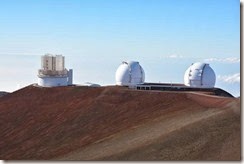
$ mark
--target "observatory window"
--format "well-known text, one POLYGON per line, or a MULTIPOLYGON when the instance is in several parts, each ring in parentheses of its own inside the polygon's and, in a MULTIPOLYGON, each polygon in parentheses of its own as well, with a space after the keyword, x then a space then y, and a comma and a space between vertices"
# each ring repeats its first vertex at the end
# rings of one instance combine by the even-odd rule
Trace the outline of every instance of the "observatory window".
POLYGON ((47 59, 45 63, 46 67, 45 69, 48 69, 48 61, 47 59))
POLYGON ((198 76, 202 76, 202 70, 199 70, 198 73, 199 73, 198 76))
POLYGON ((189 76, 192 76, 192 70, 189 71, 189 76))

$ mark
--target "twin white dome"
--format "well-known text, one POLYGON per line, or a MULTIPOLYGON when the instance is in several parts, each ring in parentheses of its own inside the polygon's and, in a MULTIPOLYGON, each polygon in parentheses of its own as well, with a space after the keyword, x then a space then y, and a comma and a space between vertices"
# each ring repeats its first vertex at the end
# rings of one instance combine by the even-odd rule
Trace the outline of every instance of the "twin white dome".
POLYGON ((140 65, 139 62, 134 61, 131 61, 127 62, 122 62, 122 63, 118 68, 116 72, 116 78, 115 76, 116 81, 116 85, 123 86, 132 86, 137 84, 141 84, 144 83, 145 79, 145 74, 143 69, 140 65))
POLYGON ((197 62, 197 63, 192 64, 186 71, 184 77, 184 83, 186 86, 202 88, 212 88, 215 86, 216 78, 215 74, 213 70, 209 65, 209 64, 197 62))
MULTIPOLYGON (((193 64, 186 70, 184 77, 184 83, 186 86, 200 88, 213 88, 215 85, 216 80, 216 76, 212 68, 206 63, 202 63, 198 62, 193 64)), ((145 80, 145 74, 143 69, 140 65, 139 62, 134 61, 131 61, 127 62, 122 62, 122 63, 118 68, 116 72, 116 85, 123 86, 133 86, 139 84, 143 84, 145 80)))

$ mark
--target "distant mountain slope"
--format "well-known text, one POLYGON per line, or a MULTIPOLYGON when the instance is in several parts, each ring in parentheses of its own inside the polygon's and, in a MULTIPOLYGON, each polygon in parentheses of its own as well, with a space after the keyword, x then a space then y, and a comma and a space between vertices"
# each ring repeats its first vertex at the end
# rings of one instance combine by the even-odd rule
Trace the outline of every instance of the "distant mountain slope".
POLYGON ((10 93, 4 91, 0 91, 0 97, 2 97, 10 93))
POLYGON ((27 160, 34 159, 44 160, 48 159, 61 160, 240 160, 240 99, 219 97, 193 93, 166 92, 152 91, 138 91, 120 87, 105 87, 95 88, 71 86, 73 87, 41 88, 30 86, 0 98, 0 159, 7 160, 12 160, 23 159, 27 160))

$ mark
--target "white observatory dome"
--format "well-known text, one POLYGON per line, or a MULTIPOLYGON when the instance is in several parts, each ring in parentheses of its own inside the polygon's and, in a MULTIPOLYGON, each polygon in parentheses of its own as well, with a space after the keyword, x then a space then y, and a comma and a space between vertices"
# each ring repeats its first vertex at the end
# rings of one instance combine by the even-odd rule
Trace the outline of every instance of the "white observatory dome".
POLYGON ((134 61, 131 61, 127 62, 122 62, 122 63, 118 68, 116 72, 116 78, 115 76, 116 81, 116 85, 125 86, 132 86, 137 84, 141 84, 144 83, 145 79, 145 74, 143 69, 140 65, 139 62, 134 61))
POLYGON ((192 64, 186 71, 184 77, 184 82, 186 86, 202 88, 213 88, 215 85, 216 78, 215 74, 213 70, 209 65, 209 64, 197 62, 197 63, 192 64))

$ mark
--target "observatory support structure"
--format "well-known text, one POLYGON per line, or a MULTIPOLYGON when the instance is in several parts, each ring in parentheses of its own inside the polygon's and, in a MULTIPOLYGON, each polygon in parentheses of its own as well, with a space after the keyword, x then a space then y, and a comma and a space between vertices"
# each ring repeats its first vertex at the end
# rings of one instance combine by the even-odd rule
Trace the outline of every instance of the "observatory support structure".
POLYGON ((63 86, 72 85, 73 79, 73 70, 71 69, 68 71, 65 67, 65 60, 64 56, 60 55, 58 55, 54 56, 50 54, 47 54, 41 57, 41 69, 38 70, 38 85, 44 87, 48 87, 63 86))
POLYGON ((68 74, 68 85, 72 85, 73 83, 73 69, 69 69, 68 74))

